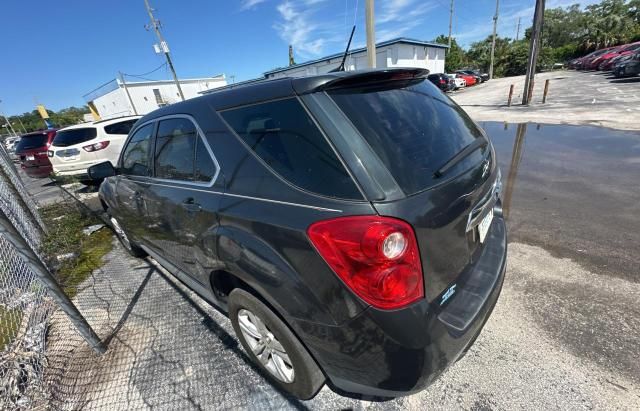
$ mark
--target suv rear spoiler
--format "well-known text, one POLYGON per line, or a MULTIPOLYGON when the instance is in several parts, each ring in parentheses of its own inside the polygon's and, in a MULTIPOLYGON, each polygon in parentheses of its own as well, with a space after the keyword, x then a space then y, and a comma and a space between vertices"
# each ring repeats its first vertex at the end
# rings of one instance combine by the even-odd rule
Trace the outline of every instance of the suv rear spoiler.
POLYGON ((420 68, 397 68, 393 69, 374 69, 358 71, 332 73, 322 76, 305 77, 292 79, 292 86, 297 94, 306 94, 331 89, 342 88, 376 82, 380 82, 398 80, 404 80, 424 78, 429 74, 429 70, 420 68))

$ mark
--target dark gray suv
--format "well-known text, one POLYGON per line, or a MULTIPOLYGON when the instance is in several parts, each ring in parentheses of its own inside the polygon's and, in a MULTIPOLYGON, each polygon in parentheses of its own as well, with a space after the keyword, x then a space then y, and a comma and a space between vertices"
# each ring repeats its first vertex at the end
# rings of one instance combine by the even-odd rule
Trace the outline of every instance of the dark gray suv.
POLYGON ((422 390, 467 351, 481 330, 497 300, 503 282, 507 244, 499 194, 501 185, 493 147, 484 132, 454 103, 426 79, 427 70, 397 69, 334 73, 304 78, 286 78, 227 88, 155 111, 139 120, 128 137, 116 166, 104 162, 89 169, 91 178, 106 178, 98 195, 123 245, 135 256, 150 255, 201 296, 228 314, 242 346, 275 385, 303 399, 312 398, 325 382, 340 392, 392 397, 422 390))

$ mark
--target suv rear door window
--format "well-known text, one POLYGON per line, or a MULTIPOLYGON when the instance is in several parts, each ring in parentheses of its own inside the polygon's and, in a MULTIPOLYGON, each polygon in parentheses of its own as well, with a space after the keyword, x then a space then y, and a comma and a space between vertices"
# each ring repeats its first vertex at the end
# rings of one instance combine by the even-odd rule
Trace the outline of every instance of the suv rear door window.
POLYGON ((53 145, 59 147, 65 147, 85 142, 91 140, 97 136, 97 132, 95 127, 86 127, 82 128, 77 128, 66 130, 58 131, 55 138, 54 137, 53 145))
POLYGON ((307 114, 296 98, 285 99, 227 110, 221 113, 223 117, 240 138, 270 167, 284 179, 301 188, 322 195, 350 199, 363 199, 350 176, 323 135, 307 114))
POLYGON ((33 135, 28 135, 22 136, 20 140, 16 146, 15 151, 18 152, 25 150, 33 149, 46 146, 47 141, 47 134, 35 134, 33 135))
POLYGON ((128 120, 119 122, 104 126, 104 129, 107 134, 128 135, 134 125, 137 121, 137 118, 132 120, 128 120))
POLYGON ((194 178, 194 165, 195 147, 197 136, 197 131, 193 122, 186 118, 173 118, 160 121, 156 140, 155 159, 155 177, 165 179, 192 181, 194 178))
POLYGON ((210 182, 215 175, 217 168, 202 139, 198 137, 196 144, 195 174, 195 180, 199 182, 210 182))
POLYGON ((146 176, 150 176, 150 159, 151 139, 154 124, 150 123, 138 129, 132 136, 123 152, 122 163, 122 173, 127 175, 146 176))
MULTIPOLYGON (((483 137, 482 133, 469 117, 454 103, 436 89, 426 79, 416 79, 408 81, 394 81, 341 89, 330 90, 329 94, 359 131, 391 173, 403 191, 408 195, 424 190, 436 183, 434 173, 448 160, 477 138, 483 137)), ((482 152, 477 150, 451 169, 451 174, 465 170, 482 160, 482 152)))

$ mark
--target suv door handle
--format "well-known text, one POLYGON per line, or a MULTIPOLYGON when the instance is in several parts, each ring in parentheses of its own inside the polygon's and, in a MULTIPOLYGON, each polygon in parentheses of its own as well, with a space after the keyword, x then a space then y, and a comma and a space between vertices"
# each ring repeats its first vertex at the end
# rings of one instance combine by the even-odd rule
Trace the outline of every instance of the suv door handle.
POLYGON ((189 212, 198 212, 202 210, 202 209, 201 205, 195 202, 194 198, 189 198, 185 199, 181 204, 181 206, 187 210, 189 212))

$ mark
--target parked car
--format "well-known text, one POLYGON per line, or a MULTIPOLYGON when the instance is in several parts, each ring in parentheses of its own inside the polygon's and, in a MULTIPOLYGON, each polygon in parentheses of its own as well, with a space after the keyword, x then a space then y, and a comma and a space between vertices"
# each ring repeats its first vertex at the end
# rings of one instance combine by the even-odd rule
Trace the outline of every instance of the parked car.
POLYGON ((447 74, 450 78, 454 80, 455 87, 456 91, 457 89, 466 87, 466 80, 456 74, 447 74))
POLYGON ((451 83, 449 77, 442 73, 435 73, 433 74, 429 74, 427 78, 437 87, 444 92, 450 91, 454 89, 455 85, 451 83))
POLYGON ((594 59, 598 57, 602 54, 607 52, 611 48, 607 48, 603 49, 600 49, 590 53, 582 57, 572 61, 569 66, 577 70, 584 70, 588 69, 589 63, 594 59))
POLYGON ((19 141, 21 137, 13 136, 11 137, 6 137, 4 141, 5 146, 8 152, 9 151, 15 151, 15 147, 19 141))
POLYGON ((147 253, 229 317, 243 348, 274 385, 302 399, 312 398, 327 379, 342 391, 369 395, 400 396, 423 389, 466 352, 480 332, 498 298, 504 276, 507 249, 506 230, 499 197, 501 177, 491 141, 466 113, 427 79, 427 69, 386 69, 329 73, 317 76, 271 80, 220 90, 157 110, 143 117, 130 132, 115 169, 109 161, 89 167, 90 178, 104 179, 98 195, 124 247, 136 256, 147 253))
POLYGON ((640 74, 640 52, 635 53, 635 54, 628 56, 626 60, 620 62, 614 67, 613 72, 616 77, 627 77, 634 76, 640 74))
POLYGON ((635 53, 638 50, 640 50, 640 41, 634 43, 626 44, 619 47, 613 52, 608 53, 602 56, 599 64, 598 65, 598 70, 605 71, 611 70, 616 59, 625 56, 635 53))
POLYGON ((72 176, 78 178, 82 183, 87 184, 97 183, 87 178, 87 168, 95 164, 106 161, 117 162, 123 144, 129 132, 140 116, 128 116, 115 119, 104 120, 71 126, 59 130, 48 152, 53 167, 54 175, 59 176, 72 176))
POLYGON ((480 82, 484 82, 489 80, 489 74, 487 73, 483 73, 479 70, 473 69, 463 69, 465 70, 460 70, 460 72, 471 75, 475 76, 479 81, 480 82))
POLYGON ((616 56, 621 48, 620 46, 610 48, 605 52, 594 58, 589 61, 586 67, 589 70, 598 70, 601 63, 607 60, 616 56))
POLYGON ((16 154, 20 160, 21 167, 27 175, 33 178, 43 178, 49 176, 53 171, 51 163, 49 160, 47 152, 56 134, 56 129, 51 129, 34 132, 22 135, 18 144, 15 149, 16 154))
POLYGON ((458 71, 456 71, 456 74, 460 77, 464 79, 466 83, 466 86, 471 86, 475 85, 478 81, 478 80, 477 76, 471 75, 458 71))

